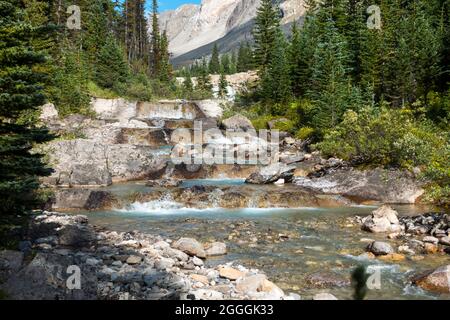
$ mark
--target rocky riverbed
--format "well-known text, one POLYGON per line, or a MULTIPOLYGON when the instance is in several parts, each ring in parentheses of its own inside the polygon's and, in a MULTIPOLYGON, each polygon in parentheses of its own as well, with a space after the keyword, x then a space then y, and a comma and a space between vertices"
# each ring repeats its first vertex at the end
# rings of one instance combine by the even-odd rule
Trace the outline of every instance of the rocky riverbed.
POLYGON ((2 282, 0 287, 6 297, 16 299, 185 299, 189 300, 254 299, 278 299, 293 300, 301 298, 295 294, 286 294, 257 269, 249 269, 242 266, 229 264, 212 267, 207 266, 209 257, 224 255, 227 251, 226 244, 219 242, 203 244, 192 238, 181 238, 176 241, 158 236, 134 232, 120 232, 110 231, 90 225, 86 216, 78 215, 69 216, 57 213, 45 212, 32 220, 29 232, 29 240, 20 242, 21 251, 0 251, 0 275, 2 282), (69 287, 73 270, 80 270, 80 288, 69 287))

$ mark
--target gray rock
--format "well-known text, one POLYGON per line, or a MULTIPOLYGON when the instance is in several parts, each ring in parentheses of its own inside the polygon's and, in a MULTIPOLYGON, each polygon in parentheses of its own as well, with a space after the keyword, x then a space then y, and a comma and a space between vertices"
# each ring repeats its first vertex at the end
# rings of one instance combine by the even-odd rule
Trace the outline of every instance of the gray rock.
POLYGON ((448 236, 444 237, 443 237, 439 239, 439 243, 443 245, 450 246, 450 237, 448 236))
POLYGON ((51 207, 55 210, 64 210, 83 209, 87 210, 108 209, 114 204, 116 200, 112 193, 106 191, 85 189, 56 189, 55 194, 54 200, 51 207))
POLYGON ((287 183, 292 181, 295 169, 295 167, 287 165, 283 163, 275 163, 268 166, 260 168, 258 171, 252 174, 246 179, 246 183, 253 184, 270 184, 282 179, 287 183))
POLYGON ((155 268, 159 270, 165 270, 174 266, 175 262, 173 259, 167 258, 163 258, 163 257, 161 258, 155 262, 155 268))
POLYGON ((365 200, 374 200, 393 204, 397 203, 408 204, 414 203, 424 192, 419 181, 410 173, 406 171, 390 170, 385 170, 380 168, 363 171, 351 168, 332 170, 319 177, 305 178, 301 177, 294 180, 297 185, 309 188, 327 194, 335 194, 365 200))
POLYGON ((81 289, 70 290, 67 286, 67 280, 72 274, 68 268, 70 266, 77 265, 73 258, 56 254, 39 252, 29 264, 18 272, 12 275, 5 284, 0 287, 6 292, 11 299, 30 300, 53 300, 57 299, 68 300, 89 300, 97 298, 97 277, 95 271, 91 266, 83 265, 79 265, 82 277, 81 280, 81 289))
POLYGON ((227 254, 227 247, 225 243, 219 242, 212 242, 206 250, 206 255, 209 256, 218 256, 227 254))
POLYGON ((196 256, 200 258, 204 258, 206 257, 206 253, 204 249, 203 245, 196 240, 191 238, 181 238, 173 244, 174 248, 182 251, 192 256, 196 256))
POLYGON ((399 221, 397 217, 397 212, 389 206, 385 205, 372 212, 372 214, 364 219, 363 222, 362 229, 368 231, 375 233, 392 232, 398 232, 402 230, 399 221))
POLYGON ((250 120, 247 118, 241 115, 236 115, 232 117, 224 120, 222 122, 223 125, 226 130, 235 131, 235 132, 242 131, 246 132, 251 130, 255 130, 250 120))
POLYGON ((423 238, 422 241, 426 243, 438 244, 439 243, 439 239, 431 236, 427 236, 423 238))
POLYGON ((377 256, 390 254, 395 252, 391 245, 387 243, 379 241, 375 241, 368 246, 367 249, 370 253, 371 252, 377 256))
POLYGON ((196 257, 194 257, 193 256, 192 261, 195 266, 203 266, 204 264, 202 260, 196 257))
POLYGON ((88 246, 95 242, 96 240, 95 232, 93 231, 92 227, 83 225, 66 225, 61 228, 58 232, 59 236, 59 241, 60 245, 74 247, 79 248, 88 246))

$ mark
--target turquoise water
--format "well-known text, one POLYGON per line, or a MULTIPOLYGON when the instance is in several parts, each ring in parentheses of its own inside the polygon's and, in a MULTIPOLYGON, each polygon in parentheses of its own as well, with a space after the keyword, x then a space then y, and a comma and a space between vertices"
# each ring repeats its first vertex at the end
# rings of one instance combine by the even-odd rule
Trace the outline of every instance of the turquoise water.
MULTIPOLYGON (((400 263, 391 263, 374 260, 363 260, 358 255, 364 252, 368 243, 361 241, 367 238, 391 242, 394 247, 401 245, 401 241, 386 240, 386 236, 371 234, 360 230, 359 226, 349 224, 348 218, 357 215, 366 216, 377 206, 360 206, 333 208, 260 209, 256 208, 229 210, 218 208, 203 209, 186 208, 168 198, 142 203, 137 203, 110 211, 88 213, 91 222, 118 231, 138 231, 157 234, 175 240, 181 237, 192 237, 204 242, 213 241, 224 241, 230 250, 228 255, 207 260, 206 264, 213 265, 233 261, 262 270, 285 291, 298 293, 307 299, 319 292, 329 292, 341 299, 351 299, 353 291, 351 287, 319 289, 306 286, 305 277, 312 273, 320 271, 331 272, 341 277, 349 277, 353 269, 361 264, 381 269, 381 290, 369 290, 367 298, 372 299, 450 299, 449 295, 436 295, 428 293, 410 285, 410 278, 417 272, 447 264, 450 260, 448 255, 440 254, 429 256, 420 261, 414 261, 408 258, 400 263)), ((239 184, 238 180, 185 181, 183 188, 199 184, 210 185, 239 184)), ((412 215, 425 212, 430 208, 414 206, 395 206, 400 215, 412 215)), ((138 184, 111 187, 116 192, 123 192, 147 187, 138 184)))

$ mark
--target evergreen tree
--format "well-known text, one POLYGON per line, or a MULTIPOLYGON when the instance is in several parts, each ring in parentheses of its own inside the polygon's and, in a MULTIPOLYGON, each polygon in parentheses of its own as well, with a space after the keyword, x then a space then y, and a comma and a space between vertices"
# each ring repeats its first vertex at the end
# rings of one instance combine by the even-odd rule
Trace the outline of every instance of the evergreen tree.
POLYGON ((194 90, 193 84, 190 72, 186 72, 185 78, 183 82, 183 90, 184 94, 188 99, 191 98, 192 95, 194 90))
POLYGON ((277 33, 279 32, 280 24, 280 14, 278 8, 272 4, 272 0, 261 0, 261 4, 257 11, 257 15, 255 19, 255 26, 253 31, 253 35, 255 42, 255 53, 254 51, 256 65, 263 74, 266 67, 270 64, 272 57, 272 53, 276 45, 277 37, 277 33))
POLYGON ((226 97, 227 94, 228 82, 227 82, 225 74, 223 70, 221 70, 220 74, 218 90, 218 95, 221 99, 222 98, 226 97))
POLYGON ((217 74, 220 72, 220 68, 219 51, 217 45, 218 44, 214 44, 212 52, 212 54, 209 66, 209 72, 212 74, 217 74))
POLYGON ((289 74, 292 88, 292 92, 295 97, 300 97, 302 90, 302 75, 304 71, 303 68, 307 68, 302 63, 302 50, 300 36, 300 32, 295 21, 292 27, 292 37, 291 42, 288 49, 288 61, 290 70, 289 74))
POLYGON ((171 79, 172 73, 172 67, 170 63, 170 55, 168 47, 169 45, 168 39, 166 31, 165 30, 161 36, 160 51, 161 49, 161 62, 159 79, 163 82, 167 82, 171 79))
POLYGON ((223 54, 221 58, 220 65, 220 69, 226 74, 230 74, 231 72, 231 65, 230 56, 227 54, 223 54))
POLYGON ((0 8, 2 15, 0 22, 0 141, 0 198, 2 202, 0 209, 0 218, 3 222, 13 220, 16 215, 37 207, 40 203, 37 191, 39 187, 39 177, 49 175, 52 171, 44 165, 41 154, 30 152, 34 144, 50 141, 52 137, 45 129, 35 127, 32 122, 22 123, 18 119, 23 112, 35 110, 45 102, 42 85, 45 81, 45 75, 40 73, 37 69, 39 65, 45 61, 45 55, 35 51, 32 45, 32 38, 40 33, 38 29, 23 21, 23 4, 15 0, 0 0, 0 8))
POLYGON ((348 107, 346 99, 349 94, 353 93, 348 75, 350 70, 349 65, 349 55, 346 42, 342 35, 338 32, 334 21, 330 19, 326 22, 325 31, 320 39, 314 55, 313 66, 313 72, 311 80, 311 88, 308 93, 308 95, 314 103, 314 123, 316 127, 321 129, 330 128, 338 124, 348 107))
POLYGON ((157 0, 152 0, 152 20, 151 43, 151 74, 156 77, 159 77, 161 69, 161 36, 159 27, 158 16, 158 5, 157 0))
POLYGON ((291 87, 289 71, 289 66, 286 51, 287 53, 287 46, 285 38, 281 31, 279 31, 276 38, 275 46, 269 66, 265 70, 261 82, 261 90, 262 96, 265 102, 286 102, 290 100, 291 96, 291 87))
POLYGON ((231 56, 230 67, 230 74, 234 74, 237 73, 237 56, 235 51, 233 51, 231 56))
POLYGON ((199 75, 197 78, 197 84, 198 82, 197 88, 202 91, 209 92, 211 92, 212 89, 211 78, 210 79, 208 64, 206 58, 203 58, 202 61, 199 75))
POLYGON ((96 66, 96 80, 99 85, 105 88, 113 88, 115 84, 120 83, 125 83, 129 74, 128 69, 127 63, 124 58, 124 54, 121 48, 113 35, 109 35, 106 40, 105 45, 101 48, 96 66))

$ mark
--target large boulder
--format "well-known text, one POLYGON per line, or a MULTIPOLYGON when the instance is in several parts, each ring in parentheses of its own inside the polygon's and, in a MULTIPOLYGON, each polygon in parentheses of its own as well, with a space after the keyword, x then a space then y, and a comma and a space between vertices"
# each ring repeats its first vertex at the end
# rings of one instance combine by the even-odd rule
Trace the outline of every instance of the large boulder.
POLYGON ((375 233, 379 233, 388 232, 392 233, 401 231, 402 229, 398 218, 397 217, 397 212, 387 205, 383 205, 383 206, 372 212, 372 214, 364 219, 363 222, 362 229, 368 231, 375 233))
POLYGON ((206 253, 204 249, 203 245, 196 240, 191 238, 181 238, 173 244, 173 248, 177 249, 188 254, 192 256, 196 256, 200 258, 206 258, 206 253))
POLYGON ((62 186, 104 186, 109 185, 113 182, 137 180, 146 178, 158 173, 166 167, 169 157, 169 151, 165 150, 155 150, 150 147, 125 144, 117 144, 111 145, 84 139, 73 139, 75 140, 53 141, 44 148, 50 157, 50 162, 55 170, 51 177, 45 179, 44 181, 50 184, 62 186))
POLYGON ((415 203, 424 192, 418 180, 413 174, 407 171, 395 170, 386 170, 379 168, 371 170, 359 170, 350 168, 332 170, 319 177, 302 177, 296 178, 294 182, 300 186, 309 188, 322 193, 342 195, 353 199, 366 200, 374 200, 392 204, 410 204, 415 203))
POLYGON ((273 183, 283 178, 285 182, 291 182, 293 179, 295 168, 294 166, 290 166, 283 163, 276 163, 260 168, 260 170, 252 174, 246 179, 246 183, 253 184, 268 184, 273 183))
POLYGON ((424 289, 432 292, 441 293, 450 293, 450 265, 446 265, 448 266, 443 266, 438 268, 415 276, 412 281, 416 285, 424 289))
POLYGON ((226 130, 233 131, 237 132, 242 131, 246 132, 251 130, 255 130, 250 120, 247 118, 241 115, 236 115, 232 117, 224 120, 222 122, 223 125, 226 130))
POLYGON ((97 118, 105 120, 115 120, 119 121, 126 120, 136 117, 136 102, 127 101, 121 98, 115 99, 111 99, 93 98, 91 101, 91 106, 92 110, 96 113, 97 118))
POLYGON ((391 254, 395 253, 394 252, 394 250, 390 244, 383 242, 379 241, 375 241, 368 245, 367 250, 377 256, 381 256, 391 254))
POLYGON ((115 198, 110 192, 98 190, 83 189, 75 188, 68 189, 59 189, 55 190, 55 194, 54 199, 52 206, 53 210, 70 210, 79 209, 90 210, 103 209, 110 208, 115 201, 115 198))
POLYGON ((64 246, 76 248, 88 247, 96 242, 96 238, 95 231, 92 226, 88 224, 88 220, 86 216, 79 215, 73 216, 58 214, 52 214, 50 213, 37 216, 31 221, 29 233, 32 240, 35 240, 52 236, 56 236, 59 244, 64 246))

